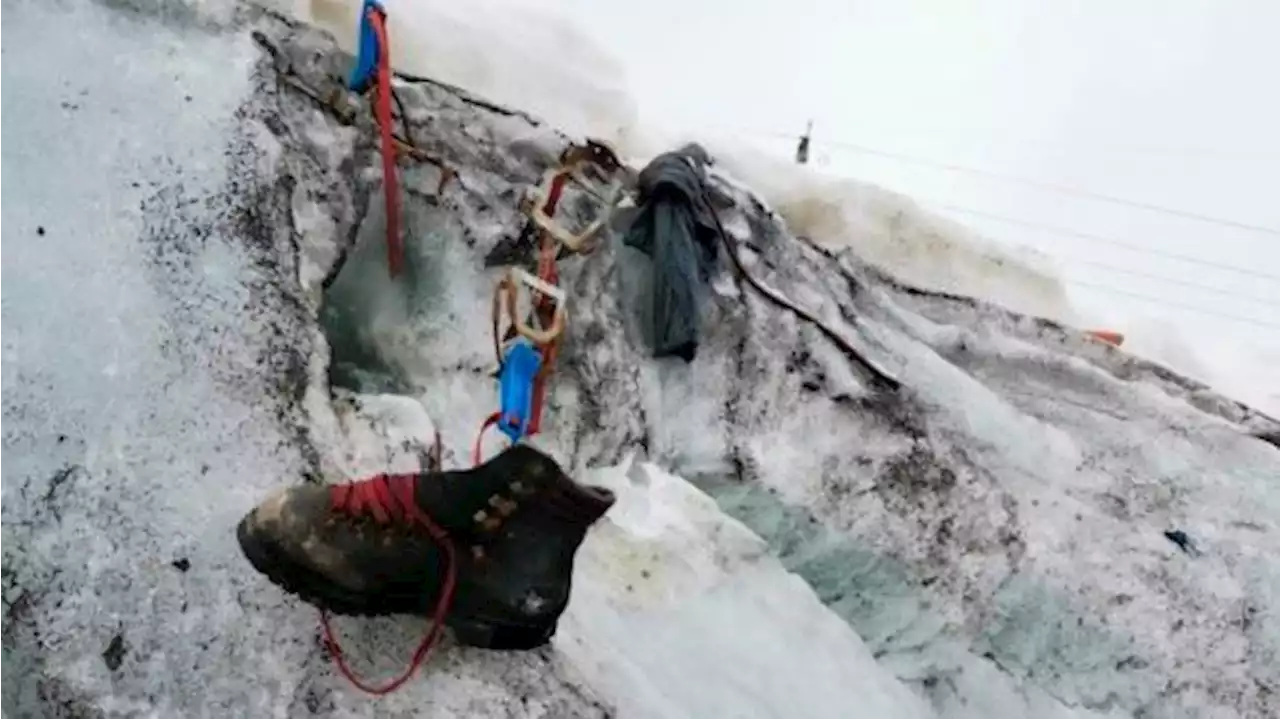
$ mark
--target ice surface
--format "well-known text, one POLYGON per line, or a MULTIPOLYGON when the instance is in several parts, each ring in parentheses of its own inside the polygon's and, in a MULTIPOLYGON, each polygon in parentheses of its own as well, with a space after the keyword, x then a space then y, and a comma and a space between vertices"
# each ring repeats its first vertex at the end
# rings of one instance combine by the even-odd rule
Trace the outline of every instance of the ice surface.
POLYGON ((624 716, 847 717, 853 714, 881 717, 920 717, 932 715, 923 701, 877 664, 860 637, 820 603, 807 583, 783 569, 760 538, 721 512, 714 501, 684 481, 650 464, 631 465, 629 460, 618 467, 592 472, 585 479, 616 491, 619 501, 580 552, 572 602, 558 634, 557 647, 593 687, 610 697, 624 716))
POLYGON ((72 715, 83 705, 119 715, 235 712, 235 707, 287 705, 272 667, 303 663, 312 646, 311 631, 279 598, 257 590, 227 529, 260 493, 301 472, 304 465, 290 423, 279 421, 289 377, 278 369, 293 351, 309 351, 283 291, 265 284, 255 265, 271 248, 254 253, 230 215, 244 198, 226 198, 221 191, 235 158, 228 152, 237 107, 251 90, 249 68, 257 54, 246 36, 180 28, 91 4, 6 3, 4 93, 12 112, 3 117, 4 225, 4 491, 5 710, 10 717, 72 715), (114 642, 121 652, 115 671, 102 658, 114 642))
MULTIPOLYGON (((904 382, 901 392, 885 392, 796 316, 771 307, 726 271, 716 278, 697 362, 651 361, 638 328, 648 280, 646 260, 616 242, 561 266, 573 318, 539 442, 579 475, 615 487, 622 498, 582 547, 572 603, 554 643, 541 651, 509 656, 444 645, 416 680, 376 707, 390 716, 606 716, 1266 716, 1275 714, 1280 672, 1278 451, 1250 434, 1280 431, 1275 423, 1172 372, 1083 337, 1069 328, 981 302, 902 284, 832 237, 795 238, 796 219, 722 175, 738 204, 724 215, 754 274, 816 312, 904 382), (1177 528, 1194 538, 1199 554, 1183 554, 1162 532, 1177 528), (676 474, 626 459, 638 451, 676 474)), ((437 194, 435 170, 405 164, 411 272, 397 285, 383 275, 378 162, 370 126, 345 127, 276 79, 246 33, 252 26, 276 38, 307 81, 344 66, 329 39, 250 13, 140 13, 113 6, 8 3, 6 99, 21 98, 25 112, 4 117, 8 250, 4 343, 4 710, 7 715, 365 716, 371 703, 335 675, 317 641, 314 615, 254 574, 231 539, 235 520, 273 486, 420 464, 439 428, 448 465, 464 464, 476 428, 495 403, 486 304, 502 257, 518 257, 516 199, 566 141, 553 130, 430 84, 400 86, 412 121, 460 172, 461 182, 437 194)), ((387 676, 407 657, 423 621, 340 621, 346 648, 362 672, 387 676)), ((1008 287, 1029 286, 1033 303, 1053 304, 1053 282, 1016 272, 1008 287)), ((999 277, 979 258, 960 275, 999 277)), ((905 205, 904 222, 931 227, 905 205)))
MULTIPOLYGON (((344 214, 353 199, 324 196, 350 151, 351 133, 331 127, 295 98, 285 101, 290 147, 286 152, 255 105, 243 104, 254 91, 275 107, 274 82, 258 85, 248 69, 257 52, 245 33, 84 6, 13 3, 6 28, 6 47, 24 61, 5 64, 5 95, 22 98, 26 112, 6 115, 4 169, 11 179, 4 198, 9 237, 4 300, 4 600, 4 713, 8 716, 235 716, 366 715, 371 705, 331 670, 316 639, 315 617, 254 574, 234 544, 233 523, 270 488, 318 472, 331 478, 376 469, 410 469, 430 450, 434 426, 418 400, 405 396, 340 394, 334 403, 316 396, 326 380, 326 350, 306 317, 352 218, 344 214), (296 250, 281 210, 310 240, 296 250), (121 134, 146 112, 147 134, 121 134), (67 32, 40 33, 51 22, 67 32)), ((418 680, 378 706, 393 715, 599 717, 620 708, 625 716, 701 716, 700 706, 736 707, 738 716, 840 715, 831 692, 913 717, 923 705, 875 664, 855 634, 764 553, 764 545, 674 476, 636 468, 648 485, 625 490, 619 522, 604 522, 583 555, 582 591, 553 650, 502 656, 446 645, 418 680), (738 606, 739 616, 763 624, 758 635, 798 642, 807 631, 825 631, 806 665, 788 661, 788 653, 767 650, 738 667, 732 656, 751 647, 750 635, 700 627, 743 589, 763 584, 755 602, 738 606), (697 564, 669 565, 650 582, 634 577, 638 600, 611 581, 624 559, 655 551, 697 564), (829 679, 811 694, 744 692, 744 683, 793 691, 817 670, 829 679), (610 642, 626 637, 648 640, 630 657, 610 642), (863 675, 860 692, 849 694, 845 669, 863 675), (778 611, 789 621, 766 623, 778 611)), ((423 622, 340 622, 355 662, 369 673, 389 673, 406 655, 423 622)))
MULTIPOLYGON (((1275 628, 1259 620, 1271 602, 1275 566, 1263 558, 1277 507, 1267 484, 1276 474, 1275 450, 1248 433, 1267 420, 1187 379, 1085 337, 1079 330, 959 297, 904 286, 854 256, 798 242, 760 200, 742 193, 724 224, 753 247, 746 262, 772 285, 807 304, 906 381, 907 392, 878 395, 850 365, 795 318, 764 304, 728 277, 717 278, 700 359, 692 364, 648 361, 635 317, 642 313, 648 271, 644 259, 615 243, 562 267, 575 322, 553 395, 545 443, 577 469, 616 462, 627 447, 637 447, 699 483, 766 539, 875 650, 883 662, 948 716, 1265 712, 1274 665, 1275 628), (1173 528, 1228 539, 1218 551, 1187 560, 1162 533, 1173 528), (743 490, 774 501, 736 501, 743 490)), ((338 355, 378 357, 364 382, 389 382, 426 397, 433 416, 462 418, 445 444, 467 446, 470 427, 493 406, 486 392, 487 340, 459 330, 480 321, 495 271, 478 268, 519 229, 516 217, 478 196, 512 197, 512 179, 536 174, 505 167, 469 176, 469 194, 409 212, 422 227, 417 260, 425 267, 449 267, 415 288, 423 315, 383 318, 379 293, 331 292, 353 305, 350 322, 369 329, 358 348, 334 345, 338 355)), ((459 109, 451 98, 430 93, 419 96, 434 127, 452 127, 459 109)), ((376 222, 362 242, 377 243, 376 222)))
MULTIPOLYGON (((4 123, 4 323, 4 712, 6 716, 244 716, 367 715, 368 699, 350 693, 330 668, 317 641, 315 616, 254 575, 235 544, 234 523, 269 490, 315 470, 297 403, 314 334, 295 275, 288 221, 272 214, 292 206, 281 169, 271 163, 272 136, 250 117, 239 126, 236 112, 255 89, 248 68, 259 55, 246 33, 194 28, 189 18, 155 19, 94 4, 6 3, 4 92, 11 108, 4 123)), ((450 648, 437 657, 438 669, 381 706, 390 713, 426 712, 440 715, 599 716, 604 712, 546 656, 500 657, 450 648)), ((391 625, 382 671, 403 660, 422 622, 391 625)))

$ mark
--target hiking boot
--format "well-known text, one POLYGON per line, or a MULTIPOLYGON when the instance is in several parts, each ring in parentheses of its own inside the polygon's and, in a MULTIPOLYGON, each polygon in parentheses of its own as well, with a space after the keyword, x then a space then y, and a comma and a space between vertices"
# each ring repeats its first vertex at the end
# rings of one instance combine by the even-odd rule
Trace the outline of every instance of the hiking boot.
POLYGON ((453 601, 443 617, 462 644, 498 649, 529 649, 548 642, 568 601, 574 556, 588 529, 615 501, 609 490, 575 484, 552 458, 526 445, 516 445, 480 466, 469 470, 376 477, 343 485, 301 485, 282 490, 259 505, 240 522, 237 533, 241 548, 253 566, 281 588, 320 608, 339 614, 377 616, 397 614, 428 615, 442 596, 453 601), (457 583, 450 596, 448 564, 452 556, 457 583))

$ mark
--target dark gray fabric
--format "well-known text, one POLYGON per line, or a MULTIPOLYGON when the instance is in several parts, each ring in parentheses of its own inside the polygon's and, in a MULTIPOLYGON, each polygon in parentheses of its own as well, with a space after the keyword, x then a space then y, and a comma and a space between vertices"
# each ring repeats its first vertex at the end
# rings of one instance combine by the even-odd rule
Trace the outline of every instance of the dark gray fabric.
POLYGON ((705 168, 710 159, 700 146, 692 145, 656 157, 641 172, 637 184, 639 209, 625 237, 625 243, 651 256, 654 265, 652 307, 648 315, 653 325, 650 334, 655 356, 677 356, 691 362, 696 354, 700 321, 700 300, 717 258, 718 229, 707 195, 705 168))

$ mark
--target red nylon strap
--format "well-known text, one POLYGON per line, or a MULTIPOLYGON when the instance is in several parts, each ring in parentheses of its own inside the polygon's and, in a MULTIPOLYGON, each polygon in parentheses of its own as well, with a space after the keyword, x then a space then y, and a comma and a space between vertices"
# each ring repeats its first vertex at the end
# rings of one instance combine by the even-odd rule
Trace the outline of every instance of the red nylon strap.
POLYGON ((479 466, 482 462, 482 441, 485 433, 489 427, 495 425, 499 420, 501 416, 501 412, 496 412, 492 414, 483 422, 475 440, 473 448, 473 466, 479 466))
MULTIPOLYGON (((557 355, 558 341, 542 347, 543 360, 542 368, 535 378, 532 390, 533 395, 528 434, 532 436, 540 432, 547 380, 557 355)), ((552 285, 558 285, 558 269, 555 262, 557 251, 554 238, 543 233, 538 266, 538 274, 540 278, 552 285)), ((567 172, 554 176, 542 211, 549 217, 554 216, 568 178, 567 172)), ((535 307, 539 318, 543 319, 550 316, 554 309, 551 298, 540 296, 535 307)))
POLYGON ((399 275, 402 267, 403 255, 399 224, 399 197, 396 173, 396 150, 392 133, 390 48, 385 22, 385 13, 377 8, 370 8, 369 18, 378 42, 377 90, 375 110, 381 138, 387 237, 387 258, 390 275, 393 279, 399 275))

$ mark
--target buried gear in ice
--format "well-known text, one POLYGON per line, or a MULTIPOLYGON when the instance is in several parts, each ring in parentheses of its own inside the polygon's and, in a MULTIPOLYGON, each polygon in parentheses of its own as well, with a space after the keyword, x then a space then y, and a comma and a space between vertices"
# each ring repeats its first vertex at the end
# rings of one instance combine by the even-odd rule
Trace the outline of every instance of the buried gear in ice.
POLYGON ((254 567, 277 585, 326 611, 355 615, 432 614, 452 628, 460 643, 494 649, 522 650, 540 646, 550 639, 569 598, 574 556, 588 529, 615 501, 607 490, 576 484, 553 459, 526 445, 517 445, 472 470, 377 477, 344 485, 301 485, 282 490, 251 511, 238 526, 238 538, 243 551, 254 567))
POLYGON ((704 291, 717 257, 718 226, 709 198, 705 167, 711 160, 701 145, 691 144, 678 150, 659 155, 640 172, 637 187, 640 208, 626 234, 625 243, 649 255, 653 261, 653 287, 649 317, 651 324, 650 336, 655 357, 676 356, 692 362, 697 350, 700 320, 700 294, 704 291))

